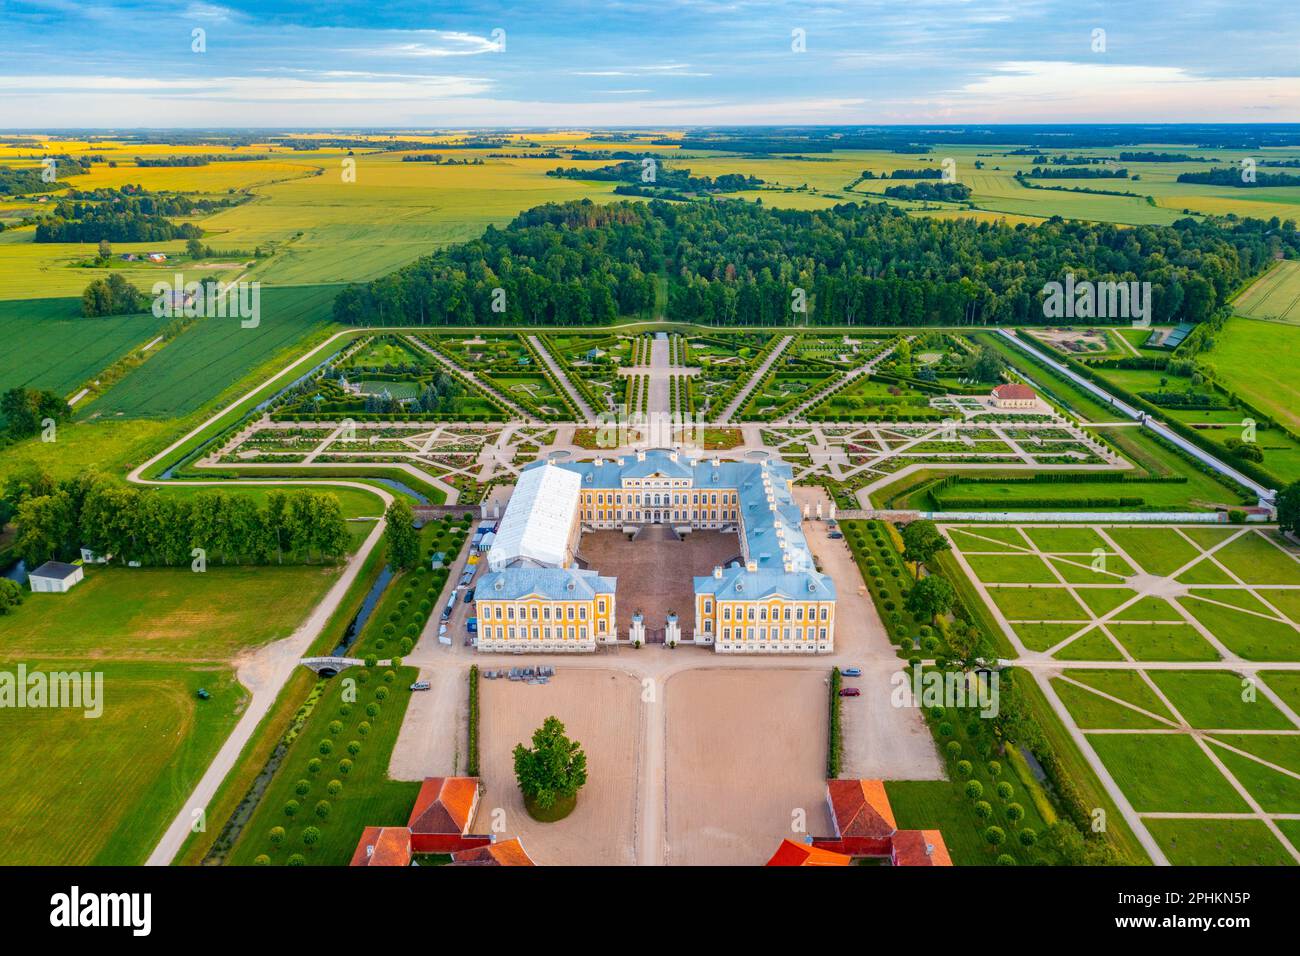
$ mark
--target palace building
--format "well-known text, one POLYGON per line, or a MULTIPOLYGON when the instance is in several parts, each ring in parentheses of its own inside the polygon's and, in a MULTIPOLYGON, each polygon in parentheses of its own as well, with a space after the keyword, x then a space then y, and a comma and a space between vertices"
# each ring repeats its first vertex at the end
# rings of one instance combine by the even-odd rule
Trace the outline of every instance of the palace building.
MULTIPOLYGON (((745 462, 690 458, 674 450, 650 450, 588 461, 532 463, 523 470, 488 555, 489 570, 476 589, 479 625, 478 649, 484 651, 594 651, 598 645, 639 640, 637 632, 618 633, 615 603, 616 579, 579 566, 575 558, 582 530, 618 529, 632 534, 646 525, 668 525, 680 536, 701 529, 736 533, 741 559, 693 579, 695 628, 691 635, 677 634, 676 641, 711 646, 719 653, 827 653, 833 651, 836 599, 832 579, 818 571, 801 528, 801 516, 792 492, 791 466, 779 461, 745 462)), ((638 614, 631 629, 644 627, 638 614)))

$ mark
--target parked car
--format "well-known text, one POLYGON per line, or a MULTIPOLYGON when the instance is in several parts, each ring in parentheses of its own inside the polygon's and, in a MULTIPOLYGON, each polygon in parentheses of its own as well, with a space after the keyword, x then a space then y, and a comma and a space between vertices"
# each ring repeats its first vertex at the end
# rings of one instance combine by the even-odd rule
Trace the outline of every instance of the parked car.
POLYGON ((473 554, 468 558, 467 564, 471 566, 479 564, 480 556, 477 554, 473 554))
POLYGON ((426 681, 418 681, 409 686, 411 691, 426 691, 431 688, 431 684, 426 681))
POLYGON ((475 597, 475 588, 471 587, 466 590, 462 599, 467 604, 473 602, 475 597))
POLYGON ((846 667, 841 672, 843 676, 856 677, 861 676, 862 672, 860 668, 856 667, 846 667))
POLYGON ((834 539, 842 539, 844 536, 842 532, 836 531, 831 531, 828 536, 829 538, 834 539))
POLYGON ((856 697, 860 696, 860 690, 856 687, 842 687, 838 694, 843 697, 856 697))

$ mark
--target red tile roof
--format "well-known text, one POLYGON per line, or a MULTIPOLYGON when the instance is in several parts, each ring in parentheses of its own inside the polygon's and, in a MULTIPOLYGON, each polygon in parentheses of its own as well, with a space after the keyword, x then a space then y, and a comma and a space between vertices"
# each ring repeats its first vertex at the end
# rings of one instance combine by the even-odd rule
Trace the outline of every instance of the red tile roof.
POLYGON ((350 866, 409 866, 411 862, 411 831, 407 828, 366 826, 350 862, 350 866))
POLYGON ((878 780, 829 780, 827 784, 828 800, 831 806, 836 834, 842 837, 856 837, 887 838, 897 830, 895 819, 883 783, 878 780))
POLYGON ((466 833, 471 823, 478 793, 479 777, 431 777, 424 781, 409 819, 409 828, 416 833, 441 834, 466 833))
POLYGON ((893 842, 893 861, 895 866, 953 866, 940 830, 902 830, 895 834, 893 842))
POLYGON ((454 864, 467 865, 510 866, 535 866, 519 839, 515 838, 498 843, 453 853, 452 857, 454 864))
POLYGON ((846 866, 851 864, 851 857, 838 853, 794 841, 786 837, 766 865, 770 867, 787 866, 846 866))
POLYGON ((1031 387, 1017 383, 1009 383, 996 386, 992 391, 994 398, 1014 400, 1032 400, 1037 398, 1036 392, 1031 387))

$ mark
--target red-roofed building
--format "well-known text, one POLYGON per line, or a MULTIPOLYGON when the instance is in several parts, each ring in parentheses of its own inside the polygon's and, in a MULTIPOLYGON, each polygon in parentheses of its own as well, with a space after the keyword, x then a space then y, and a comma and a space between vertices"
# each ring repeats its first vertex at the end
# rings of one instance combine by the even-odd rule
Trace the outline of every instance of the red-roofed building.
POLYGON ((369 826, 365 828, 350 863, 351 866, 410 866, 412 858, 411 831, 407 828, 369 826))
POLYGON ((502 866, 535 866, 519 839, 514 838, 502 842, 452 853, 453 863, 457 865, 502 866))
POLYGON ((447 841, 447 837, 462 837, 467 834, 476 812, 479 795, 479 777, 431 777, 424 781, 410 816, 409 822, 415 853, 450 852, 464 845, 457 840, 447 841))
POLYGON ((1035 390, 1026 385, 1017 383, 1006 383, 994 387, 990 393, 994 404, 998 409, 1032 408, 1037 406, 1037 396, 1035 390))
POLYGON ((894 866, 953 866, 952 862, 941 833, 937 830, 901 830, 894 836, 892 862, 894 866))
POLYGON ((817 846, 802 843, 786 838, 782 842, 773 856, 765 865, 769 867, 790 866, 848 866, 853 861, 849 855, 827 850, 817 846))
POLYGON ((952 866, 952 861, 939 830, 899 830, 884 784, 878 780, 827 780, 827 799, 835 836, 814 837, 807 848, 787 839, 767 865, 816 865, 799 863, 799 850, 819 851, 830 856, 888 858, 894 865, 905 866, 921 865, 952 866))
POLYGON ((891 849, 891 839, 898 828, 882 780, 836 780, 827 781, 827 799, 836 838, 816 841, 819 845, 825 843, 829 849, 855 856, 889 856, 891 849))

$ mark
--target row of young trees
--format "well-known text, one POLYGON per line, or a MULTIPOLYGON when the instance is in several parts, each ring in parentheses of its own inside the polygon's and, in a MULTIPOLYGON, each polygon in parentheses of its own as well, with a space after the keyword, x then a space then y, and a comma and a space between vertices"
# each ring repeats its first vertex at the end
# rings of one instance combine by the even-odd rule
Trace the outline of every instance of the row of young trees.
POLYGON ((56 482, 41 473, 17 478, 5 492, 15 511, 16 551, 32 568, 47 560, 74 560, 84 546, 119 563, 173 566, 193 563, 195 549, 202 549, 205 562, 265 564, 293 561, 334 561, 346 553, 350 538, 337 496, 305 490, 271 491, 261 505, 248 495, 235 492, 203 491, 188 499, 155 491, 118 486, 97 475, 84 475, 56 482))
POLYGON ((1078 280, 1151 282, 1154 321, 1202 321, 1276 256, 1300 256, 1300 236, 1293 221, 1241 219, 1179 220, 1172 225, 1127 227, 1052 219, 1034 226, 915 217, 887 204, 843 204, 824 210, 773 210, 756 203, 704 200, 682 204, 661 202, 596 204, 585 200, 536 207, 521 214, 505 229, 489 228, 481 238, 449 247, 369 284, 348 286, 335 301, 335 319, 350 324, 585 324, 645 311, 655 304, 656 277, 667 283, 667 318, 718 324, 757 324, 774 319, 829 324, 989 324, 1046 322, 1042 308, 1043 286, 1073 273, 1078 280))

